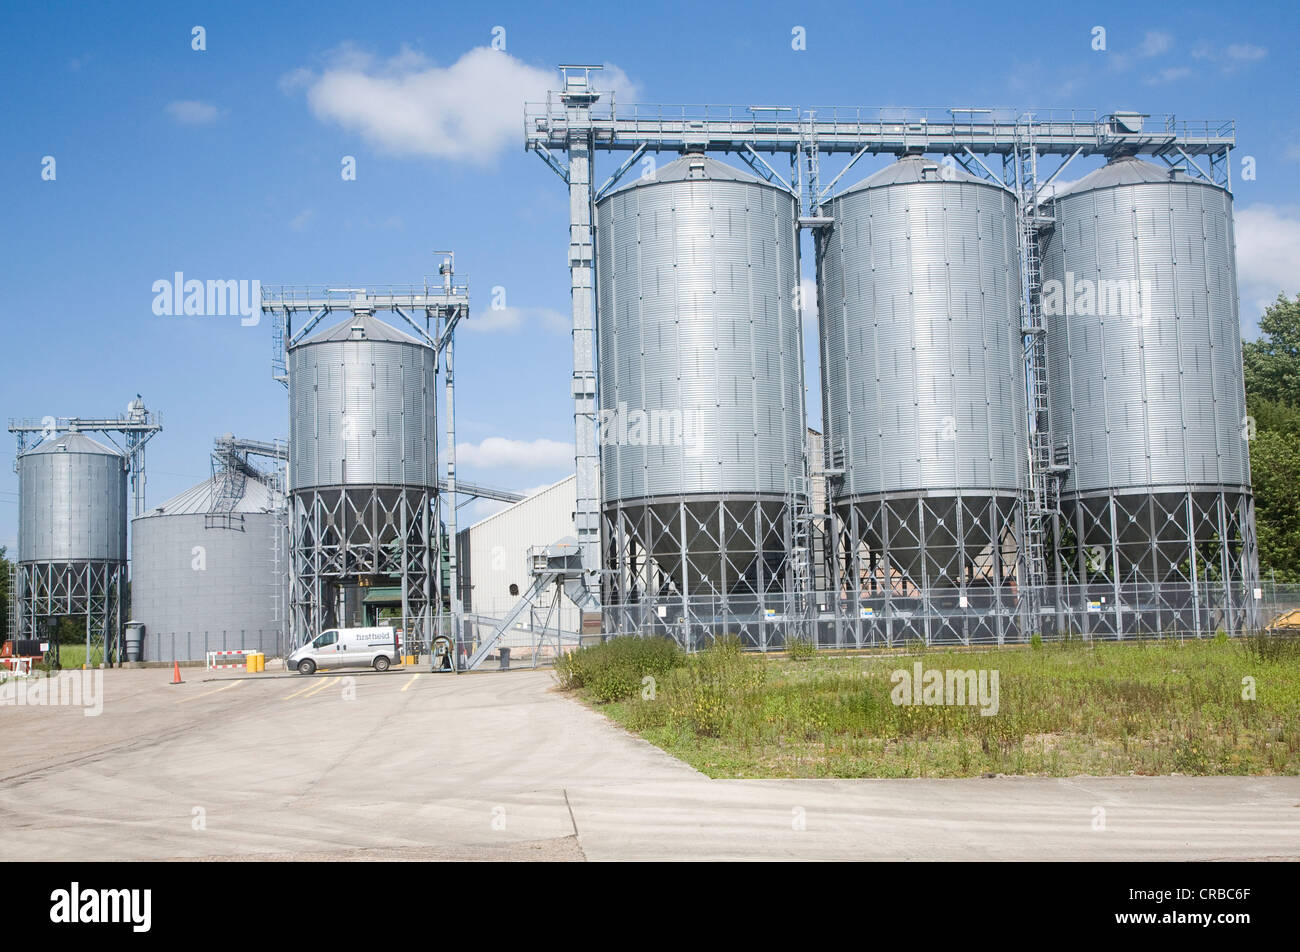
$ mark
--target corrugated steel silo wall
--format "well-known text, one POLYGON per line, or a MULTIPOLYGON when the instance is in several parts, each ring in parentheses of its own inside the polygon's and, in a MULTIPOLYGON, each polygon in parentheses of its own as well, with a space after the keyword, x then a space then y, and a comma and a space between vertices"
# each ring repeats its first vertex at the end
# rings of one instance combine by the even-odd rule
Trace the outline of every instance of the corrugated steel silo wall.
POLYGON ((384 485, 433 486, 437 484, 435 356, 432 348, 410 343, 389 341, 347 340, 302 344, 290 351, 290 490, 339 485, 384 485))
POLYGON ((824 438, 828 453, 842 445, 846 469, 840 499, 892 492, 951 490, 1020 490, 1026 482, 1027 432, 1019 305, 1020 286, 1014 197, 1004 189, 972 183, 942 181, 899 183, 852 191, 831 201, 835 225, 819 252, 824 438))
POLYGON ((1148 306, 1125 314, 1049 314, 1050 403, 1054 445, 1069 446, 1071 469, 1063 489, 1067 492, 1208 485, 1249 486, 1248 446, 1242 435, 1245 406, 1235 280, 1231 196, 1220 188, 1187 182, 1115 185, 1063 196, 1055 202, 1056 223, 1044 243, 1043 282, 1089 281, 1096 290, 1102 281, 1150 282, 1148 306))
POLYGON ((647 411, 660 421, 681 420, 699 439, 602 439, 602 501, 695 494, 786 495, 794 477, 802 475, 803 434, 801 345, 793 294, 798 285, 795 199, 787 192, 761 184, 703 179, 642 184, 605 197, 597 207, 597 263, 599 306, 599 398, 601 411, 647 411))
POLYGON ((20 503, 19 562, 61 561, 98 561, 125 562, 127 557, 127 475, 124 457, 110 454, 67 452, 26 453, 19 460, 20 503))
POLYGON ((273 513, 245 513, 242 529, 206 528, 203 514, 146 516, 132 521, 131 620, 145 623, 144 661, 203 660, 205 650, 259 649, 275 652, 280 624, 276 617, 277 586, 284 592, 284 564, 277 576, 274 563, 274 532, 283 531, 273 513))

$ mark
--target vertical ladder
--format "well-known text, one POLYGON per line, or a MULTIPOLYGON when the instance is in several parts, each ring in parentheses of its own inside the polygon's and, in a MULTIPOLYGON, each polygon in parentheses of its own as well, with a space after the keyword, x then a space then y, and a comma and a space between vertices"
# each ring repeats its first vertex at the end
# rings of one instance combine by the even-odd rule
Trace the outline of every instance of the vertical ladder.
POLYGON ((1042 268, 1039 234, 1037 163, 1031 116, 1018 127, 1015 168, 1020 220, 1019 237, 1022 278, 1021 306, 1025 372, 1029 414, 1029 476, 1025 502, 1025 550, 1023 561, 1025 576, 1023 583, 1032 625, 1037 627, 1043 587, 1047 584, 1046 542, 1047 524, 1053 509, 1052 447, 1048 419, 1048 387, 1045 325, 1041 302, 1042 268))
POLYGON ((811 550, 811 525, 812 515, 808 481, 806 477, 800 476, 793 479, 790 493, 787 498, 787 510, 791 523, 790 539, 791 581, 792 589, 788 617, 790 637, 808 639, 813 602, 811 550))
POLYGON ((7 602, 8 614, 6 634, 6 639, 16 639, 22 637, 18 629, 19 613, 19 596, 17 580, 17 562, 12 560, 8 562, 7 585, 7 602))

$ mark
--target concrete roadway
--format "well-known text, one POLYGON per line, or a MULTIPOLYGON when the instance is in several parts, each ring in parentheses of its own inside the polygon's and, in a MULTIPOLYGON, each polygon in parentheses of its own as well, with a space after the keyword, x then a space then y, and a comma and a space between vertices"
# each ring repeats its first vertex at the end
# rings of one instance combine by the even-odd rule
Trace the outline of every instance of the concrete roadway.
POLYGON ((103 714, 86 718, 80 708, 0 706, 0 860, 260 859, 759 860, 769 859, 1060 860, 1300 859, 1300 778, 1005 778, 962 780, 711 780, 554 690, 550 673, 529 671, 451 676, 404 671, 216 676, 189 668, 184 685, 169 685, 170 671, 107 671, 103 714))

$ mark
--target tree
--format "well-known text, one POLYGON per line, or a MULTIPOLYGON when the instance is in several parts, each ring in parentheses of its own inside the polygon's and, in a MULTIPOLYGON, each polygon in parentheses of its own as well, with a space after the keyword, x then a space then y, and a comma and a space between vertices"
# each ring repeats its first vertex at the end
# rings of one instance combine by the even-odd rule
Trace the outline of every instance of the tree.
POLYGON ((1267 308, 1260 321, 1261 338, 1243 345, 1243 364, 1247 393, 1252 396, 1294 407, 1300 407, 1300 294, 1293 301, 1280 294, 1275 302, 1267 308))
POLYGON ((1300 581, 1300 294, 1292 301, 1281 294, 1260 319, 1261 338, 1243 344, 1243 364, 1249 413, 1255 422, 1256 433, 1250 443, 1250 457, 1255 499, 1261 573, 1288 582, 1300 581))

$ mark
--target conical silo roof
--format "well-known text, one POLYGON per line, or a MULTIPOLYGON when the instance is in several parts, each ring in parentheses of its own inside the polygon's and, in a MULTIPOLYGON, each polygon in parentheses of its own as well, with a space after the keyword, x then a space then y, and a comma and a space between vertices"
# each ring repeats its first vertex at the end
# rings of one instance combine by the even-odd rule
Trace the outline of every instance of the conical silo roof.
MULTIPOLYGON (((220 478, 213 477, 198 484, 149 509, 140 519, 165 515, 188 515, 203 514, 213 511, 213 506, 220 492, 220 478)), ((222 512, 247 513, 258 513, 270 511, 277 507, 275 495, 267 484, 261 480, 251 476, 246 478, 242 495, 231 509, 223 506, 222 512)))
POLYGON ((937 181, 977 184, 997 188, 1004 188, 996 183, 978 177, 953 164, 946 165, 938 160, 916 155, 904 156, 839 193, 836 197, 885 186, 937 181))
POLYGON ((1056 199, 1096 189, 1144 184, 1164 184, 1169 182, 1219 187, 1203 179, 1169 167, 1159 166, 1130 155, 1110 160, 1107 164, 1076 181, 1060 188, 1055 193, 1056 199))
POLYGON ((295 346, 327 342, 356 340, 398 342, 426 346, 427 344, 370 314, 353 315, 325 330, 306 339, 295 346), (360 339, 357 335, 356 328, 360 328, 360 339))
POLYGON ((686 153, 677 159, 657 168, 652 176, 633 177, 609 193, 610 195, 647 185, 691 181, 732 182, 778 187, 754 175, 700 153, 686 153))
POLYGON ((99 455, 122 456, 120 451, 107 447, 95 440, 79 432, 70 432, 53 439, 48 439, 27 451, 22 455, 32 455, 48 453, 70 453, 99 455))

